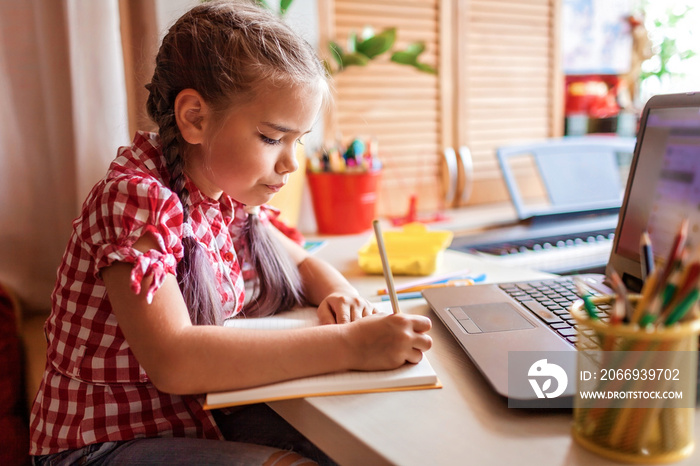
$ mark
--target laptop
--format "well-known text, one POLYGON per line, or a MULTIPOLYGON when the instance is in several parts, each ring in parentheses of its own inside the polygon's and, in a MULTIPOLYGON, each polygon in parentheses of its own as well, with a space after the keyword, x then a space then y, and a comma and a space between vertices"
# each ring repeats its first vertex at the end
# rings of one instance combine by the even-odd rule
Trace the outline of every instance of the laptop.
MULTIPOLYGON (((606 278, 615 269, 630 291, 639 291, 643 283, 639 249, 641 232, 648 230, 654 245, 655 260, 663 262, 667 256, 679 224, 685 216, 691 221, 687 243, 691 246, 700 242, 700 92, 654 96, 648 101, 641 116, 639 130, 608 263, 604 274, 588 274, 578 275, 594 293, 607 294, 613 292, 606 285, 606 278)), ((540 397, 526 377, 508 377, 514 366, 525 365, 525 372, 530 365, 512 359, 525 354, 563 355, 562 365, 574 374, 577 332, 564 324, 573 322, 566 309, 576 297, 569 284, 573 276, 524 283, 494 284, 427 289, 423 291, 424 298, 497 393, 512 400, 536 400, 540 397), (563 297, 553 298, 545 306, 529 297, 529 287, 540 289, 555 288, 563 297)), ((571 380, 560 399, 571 399, 575 389, 575 381, 571 380)))

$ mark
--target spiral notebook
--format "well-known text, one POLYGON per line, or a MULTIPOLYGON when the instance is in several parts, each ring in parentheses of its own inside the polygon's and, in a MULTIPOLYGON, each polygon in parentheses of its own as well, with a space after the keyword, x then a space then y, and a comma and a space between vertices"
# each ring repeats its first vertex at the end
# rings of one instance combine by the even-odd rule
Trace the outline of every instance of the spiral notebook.
MULTIPOLYGON (((205 408, 209 409, 297 398, 334 395, 442 388, 439 380, 426 355, 418 364, 406 364, 394 370, 380 371, 348 371, 301 378, 247 389, 208 393, 206 397, 205 408)), ((224 326, 273 331, 277 330, 310 327, 320 324, 314 308, 301 308, 270 317, 260 318, 234 318, 227 321, 224 326)), ((378 311, 390 313, 389 303, 377 303, 378 311)))

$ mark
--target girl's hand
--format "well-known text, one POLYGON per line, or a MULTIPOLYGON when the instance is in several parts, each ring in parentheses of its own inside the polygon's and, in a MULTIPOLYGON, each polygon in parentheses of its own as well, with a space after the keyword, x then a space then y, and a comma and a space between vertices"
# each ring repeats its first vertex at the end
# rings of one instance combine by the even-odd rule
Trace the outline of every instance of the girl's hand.
POLYGON ((336 292, 330 294, 319 304, 317 312, 321 325, 338 323, 338 324, 351 322, 376 313, 376 310, 370 302, 360 296, 336 292))
POLYGON ((351 347, 352 368, 358 370, 384 370, 398 368, 406 362, 417 363, 422 359, 424 351, 428 350, 432 345, 432 338, 425 333, 432 327, 431 320, 424 316, 404 314, 370 316, 348 325, 348 341, 351 347))

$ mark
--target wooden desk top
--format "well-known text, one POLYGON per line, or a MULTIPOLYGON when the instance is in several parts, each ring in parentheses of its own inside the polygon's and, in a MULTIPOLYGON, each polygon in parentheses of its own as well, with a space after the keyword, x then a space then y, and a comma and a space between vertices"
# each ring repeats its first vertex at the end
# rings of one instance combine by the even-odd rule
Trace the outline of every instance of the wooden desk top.
MULTIPOLYGON (((270 403, 273 408, 342 465, 373 464, 423 465, 473 464, 568 465, 614 464, 580 447, 571 437, 572 415, 570 411, 548 410, 520 410, 507 408, 507 401, 493 391, 444 326, 422 299, 401 301, 401 311, 429 316, 433 322, 431 333, 434 345, 427 355, 445 387, 438 390, 415 391, 312 398, 270 403)), ((318 254, 335 265, 368 297, 376 295, 376 291, 384 285, 382 276, 366 276, 357 265, 356 251, 372 234, 333 238, 318 254)), ((468 268, 474 272, 487 272, 489 281, 504 281, 543 278, 549 275, 533 271, 505 269, 481 262, 478 258, 447 250, 440 270, 446 272, 468 268)), ((700 452, 696 451, 691 458, 676 464, 687 465, 700 463, 700 452)), ((700 416, 696 416, 695 429, 696 438, 700 437, 700 416)), ((411 278, 397 277, 397 283, 411 278)))

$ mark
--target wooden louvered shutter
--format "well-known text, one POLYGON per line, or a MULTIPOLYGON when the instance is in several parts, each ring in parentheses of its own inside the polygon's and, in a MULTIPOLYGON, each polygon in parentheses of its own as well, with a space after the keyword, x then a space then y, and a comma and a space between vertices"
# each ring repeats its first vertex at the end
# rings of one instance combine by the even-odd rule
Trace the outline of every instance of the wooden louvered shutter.
MULTIPOLYGON (((410 195, 417 195, 419 210, 434 210, 440 207, 441 187, 439 183, 440 155, 446 138, 450 138, 443 125, 445 110, 441 102, 441 77, 419 71, 414 68, 390 62, 388 53, 374 60, 365 67, 350 67, 334 76, 334 83, 337 90, 334 117, 335 129, 341 133, 344 141, 360 135, 374 135, 379 142, 379 154, 384 165, 378 211, 378 215, 402 215, 408 210, 410 195)), ((438 68, 438 51, 444 53, 440 38, 440 0, 319 0, 322 52, 327 57, 327 40, 335 41, 345 48, 348 37, 352 30, 359 34, 365 26, 371 26, 377 33, 388 27, 397 27, 397 39, 394 49, 401 50, 412 42, 423 41, 427 48, 420 60, 438 68)))
POLYGON ((459 80, 455 92, 459 104, 456 108, 457 144, 469 146, 474 162, 474 186, 469 203, 483 203, 509 200, 496 157, 496 149, 501 146, 563 135, 563 80, 559 59, 559 18, 560 0, 456 0, 458 24, 455 45, 459 80))

